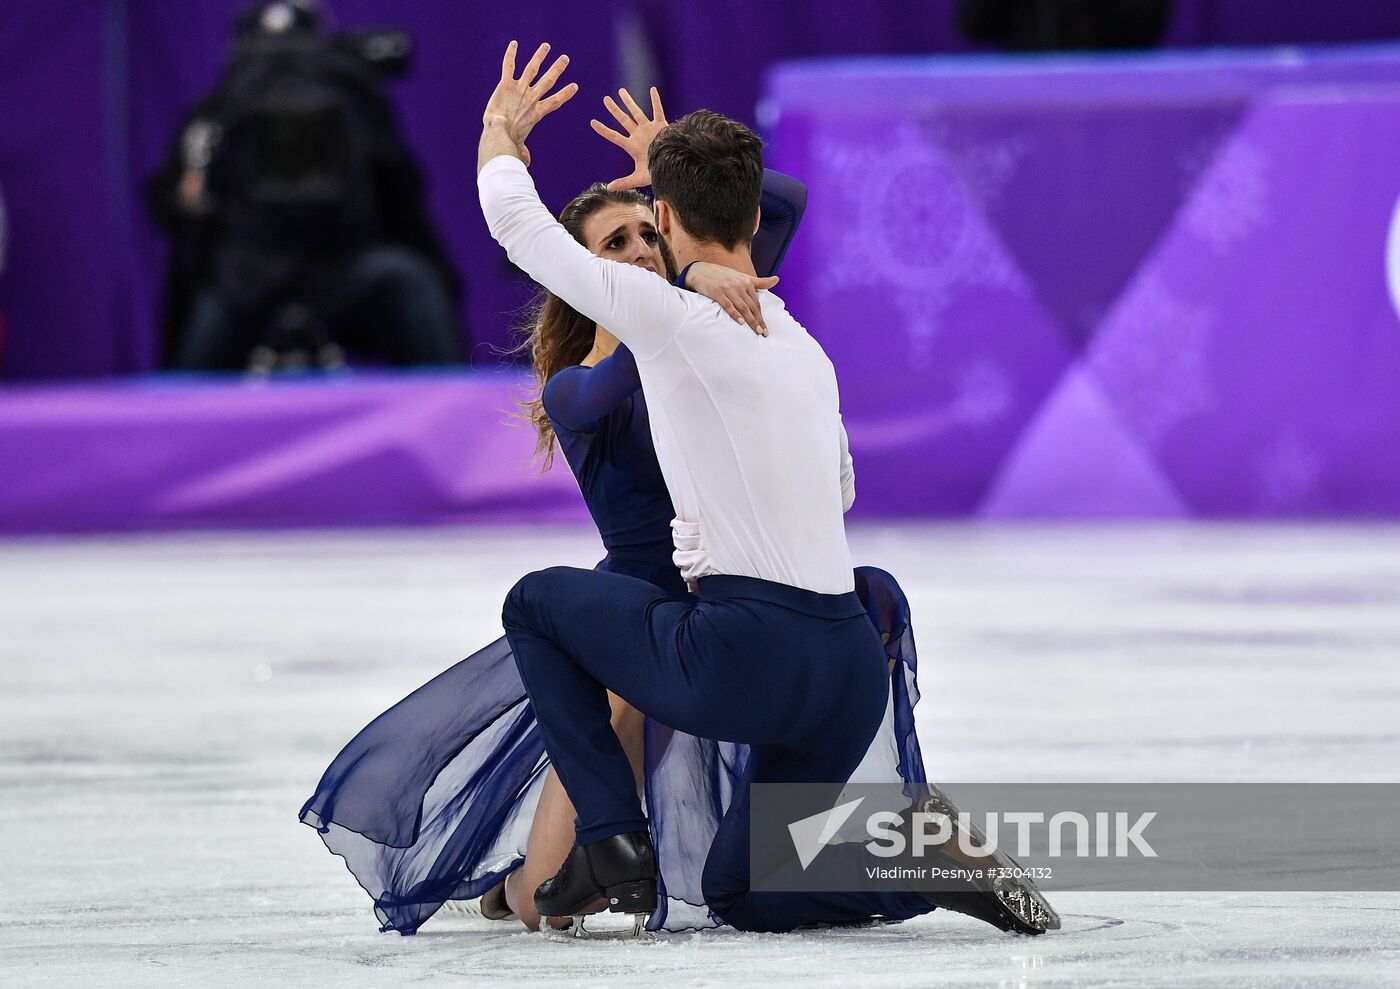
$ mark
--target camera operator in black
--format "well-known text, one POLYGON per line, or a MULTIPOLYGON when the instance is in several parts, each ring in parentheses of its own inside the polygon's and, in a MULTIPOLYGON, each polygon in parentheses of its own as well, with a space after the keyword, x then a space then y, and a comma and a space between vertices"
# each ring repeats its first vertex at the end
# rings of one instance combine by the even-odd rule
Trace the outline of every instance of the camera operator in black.
POLYGON ((399 34, 349 35, 326 32, 324 15, 314 0, 282 0, 253 7, 241 17, 235 54, 215 90, 195 107, 149 191, 152 207, 175 243, 166 310, 165 365, 190 370, 242 369, 254 354, 298 349, 323 355, 343 347, 402 365, 459 363, 463 357, 456 316, 458 284, 423 211, 421 177, 397 129, 380 84, 405 65, 409 41, 399 34))

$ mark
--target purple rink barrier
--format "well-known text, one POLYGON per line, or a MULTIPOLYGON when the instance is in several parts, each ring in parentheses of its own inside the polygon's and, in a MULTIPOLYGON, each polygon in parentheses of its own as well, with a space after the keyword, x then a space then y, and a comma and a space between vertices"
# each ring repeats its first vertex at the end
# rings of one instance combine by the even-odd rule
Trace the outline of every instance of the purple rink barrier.
POLYGON ((254 386, 241 384, 149 383, 0 389, 0 534, 58 533, 199 528, 241 528, 582 520, 588 518, 572 477, 563 463, 541 477, 529 462, 534 443, 532 431, 509 423, 510 411, 526 380, 513 373, 479 373, 425 377, 367 378, 254 386))
POLYGON ((1400 193, 1400 46, 1331 52, 1202 53, 1089 59, 889 59, 789 64, 771 75, 766 106, 772 166, 804 178, 811 192, 803 228, 786 262, 780 293, 828 350, 837 368, 860 481, 856 512, 868 515, 977 515, 993 517, 1176 516, 1376 516, 1400 514, 1400 235, 1393 230, 1400 193))

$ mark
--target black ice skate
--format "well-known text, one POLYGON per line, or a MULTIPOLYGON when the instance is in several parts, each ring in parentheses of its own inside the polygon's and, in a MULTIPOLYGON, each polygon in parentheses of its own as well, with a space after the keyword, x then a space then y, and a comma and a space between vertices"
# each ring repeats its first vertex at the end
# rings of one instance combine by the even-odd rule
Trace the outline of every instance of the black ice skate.
POLYGON ((585 937, 584 915, 604 910, 633 915, 634 924, 631 934, 634 938, 643 936, 646 918, 657 906, 656 867, 653 847, 648 831, 638 831, 621 834, 586 845, 575 845, 557 873, 540 885, 534 895, 534 902, 542 919, 552 917, 573 917, 572 933, 574 937, 585 937))
MULTIPOLYGON (((911 809, 911 816, 918 813, 946 815, 952 826, 952 834, 933 855, 925 855, 920 864, 951 868, 966 868, 979 877, 968 882, 967 888, 955 890, 935 889, 920 892, 934 906, 975 917, 1003 930, 1034 936, 1062 927, 1060 918, 1021 866, 999 846, 991 855, 969 856, 959 846, 963 828, 958 809, 940 789, 929 783, 930 794, 919 799, 911 809)), ((968 818, 966 830, 973 846, 981 848, 987 844, 985 834, 968 818)))

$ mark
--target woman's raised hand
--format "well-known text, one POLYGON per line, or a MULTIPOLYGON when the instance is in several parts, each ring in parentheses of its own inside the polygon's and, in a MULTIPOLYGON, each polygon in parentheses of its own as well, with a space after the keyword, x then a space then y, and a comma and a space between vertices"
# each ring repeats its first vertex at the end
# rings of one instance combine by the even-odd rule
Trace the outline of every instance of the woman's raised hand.
POLYGON ((768 335, 757 293, 760 289, 770 289, 779 282, 778 276, 761 277, 749 275, 725 266, 707 262, 696 262, 687 267, 685 286, 715 301, 738 322, 746 322, 754 332, 762 336, 768 335))
POLYGON ((626 109, 620 106, 610 96, 603 99, 604 106, 623 129, 623 133, 613 129, 593 118, 590 123, 594 131, 629 154, 635 163, 632 174, 608 182, 608 188, 616 190, 631 189, 650 185, 648 150, 653 139, 668 125, 658 90, 653 86, 650 90, 652 113, 650 119, 625 88, 619 89, 618 93, 626 109))

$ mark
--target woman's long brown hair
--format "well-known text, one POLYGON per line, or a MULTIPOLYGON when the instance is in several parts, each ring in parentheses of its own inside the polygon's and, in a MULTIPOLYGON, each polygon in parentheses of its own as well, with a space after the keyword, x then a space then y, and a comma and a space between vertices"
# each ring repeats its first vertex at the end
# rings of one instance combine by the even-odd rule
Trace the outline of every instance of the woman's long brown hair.
MULTIPOLYGON (((542 461, 541 471, 549 469, 553 461, 555 446, 554 431, 542 403, 543 388, 552 376, 564 368, 579 364, 591 351, 596 331, 596 323, 553 294, 542 288, 540 298, 532 308, 524 340, 516 351, 529 353, 536 384, 528 398, 520 403, 523 417, 531 423, 538 435, 534 459, 542 461)), ((597 182, 570 202, 559 214, 559 222, 580 244, 584 244, 583 227, 587 220, 602 208, 610 204, 653 206, 648 196, 634 190, 612 190, 597 182)), ((668 280, 676 278, 675 264, 670 251, 663 241, 661 247, 668 280)))

